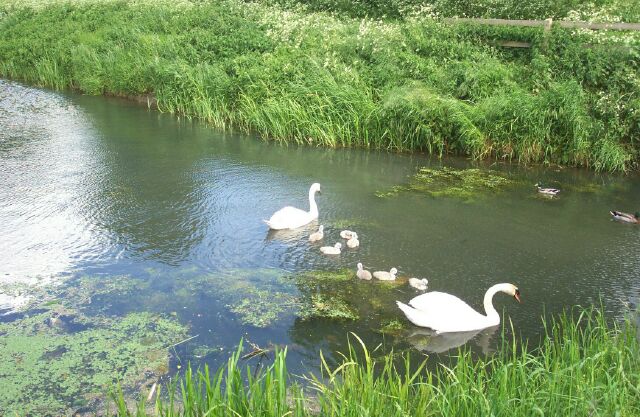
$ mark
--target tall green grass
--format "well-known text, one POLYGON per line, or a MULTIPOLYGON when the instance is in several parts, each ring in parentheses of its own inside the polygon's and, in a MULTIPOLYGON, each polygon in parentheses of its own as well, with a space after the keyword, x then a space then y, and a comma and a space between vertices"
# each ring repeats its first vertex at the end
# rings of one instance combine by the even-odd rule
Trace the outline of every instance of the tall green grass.
MULTIPOLYGON (((317 374, 306 378, 307 390, 292 382, 286 368, 286 349, 276 353, 274 363, 256 377, 248 368, 243 372, 239 363, 240 349, 229 360, 228 365, 211 376, 208 369, 194 373, 189 369, 181 380, 179 389, 174 385, 169 388, 168 397, 158 397, 153 411, 161 416, 458 416, 640 416, 640 347, 635 326, 628 321, 622 326, 608 324, 600 309, 581 310, 575 315, 565 314, 553 320, 546 329, 546 336, 539 347, 531 350, 526 343, 502 334, 502 345, 496 354, 487 358, 475 358, 464 348, 451 364, 442 364, 433 372, 426 370, 426 361, 413 365, 407 355, 400 364, 392 354, 376 360, 357 336, 343 360, 337 367, 331 368, 320 354, 321 368, 317 374)), ((114 398, 119 416, 147 416, 143 399, 135 410, 128 409, 121 391, 116 391, 114 398)))
POLYGON ((86 93, 131 96, 155 96, 159 110, 201 118, 220 128, 236 127, 275 140, 334 147, 349 146, 463 155, 591 167, 601 170, 622 171, 637 168, 640 157, 640 65, 638 57, 640 33, 596 33, 556 29, 543 41, 541 29, 447 25, 424 14, 401 20, 357 19, 299 8, 288 9, 266 3, 246 3, 238 0, 165 2, 105 0, 51 0, 41 3, 0 0, 0 75, 41 86, 76 89, 86 93), (531 42, 532 49, 515 51, 496 46, 505 38, 531 42))

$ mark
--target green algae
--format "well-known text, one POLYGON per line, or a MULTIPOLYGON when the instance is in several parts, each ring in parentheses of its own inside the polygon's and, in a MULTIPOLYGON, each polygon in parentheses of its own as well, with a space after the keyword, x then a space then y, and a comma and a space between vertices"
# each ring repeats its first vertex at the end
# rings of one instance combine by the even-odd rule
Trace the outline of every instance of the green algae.
POLYGON ((299 317, 305 320, 316 318, 321 318, 339 320, 355 320, 359 319, 359 315, 357 311, 347 303, 347 301, 338 297, 321 294, 312 294, 303 309, 300 310, 299 317))
POLYGON ((246 270, 238 269, 219 274, 207 274, 196 278, 185 284, 194 290, 198 289, 219 297, 242 324, 265 328, 286 317, 299 317, 303 319, 322 318, 338 320, 356 320, 359 316, 357 310, 351 305, 348 299, 352 293, 351 286, 356 285, 355 272, 345 269, 334 271, 309 271, 293 275, 277 269, 266 269, 246 270))
POLYGON ((342 230, 346 229, 351 230, 356 229, 356 230, 363 227, 370 228, 380 227, 382 225, 380 223, 369 219, 352 219, 346 218, 344 219, 339 219, 333 220, 327 223, 333 228, 342 230))
POLYGON ((233 304, 228 306, 229 310, 238 316, 242 323, 252 325, 256 327, 268 327, 285 314, 298 307, 298 298, 293 295, 282 292, 274 292, 252 288, 245 292, 240 300, 233 304))
POLYGON ((456 169, 449 167, 444 167, 435 169, 423 167, 411 177, 406 185, 396 185, 385 191, 376 191, 375 196, 382 198, 392 197, 404 192, 413 192, 426 194, 435 197, 445 197, 462 199, 468 201, 484 194, 499 192, 516 183, 497 171, 473 168, 465 169, 456 169))
POLYGON ((406 323, 400 321, 396 319, 393 319, 388 321, 383 322, 381 326, 376 330, 378 333, 394 335, 398 335, 407 328, 406 323))
POLYGON ((173 319, 150 313, 132 313, 122 317, 103 317, 91 318, 57 305, 55 309, 35 314, 14 322, 0 324, 0 374, 3 381, 3 388, 0 392, 0 408, 6 412, 24 415, 69 415, 72 408, 81 407, 100 397, 117 381, 127 386, 133 386, 167 372, 169 368, 168 346, 185 338, 186 328, 173 319), (66 328, 52 325, 52 318, 62 314, 74 315, 74 321, 84 326, 83 330, 69 333, 66 328))
POLYGON ((355 275, 354 271, 347 269, 342 269, 337 271, 309 271, 303 272, 293 277, 294 282, 299 286, 336 283, 353 281, 355 275))
POLYGON ((297 275, 292 278, 301 294, 300 299, 301 306, 297 316, 304 320, 319 318, 334 320, 357 320, 360 315, 357 309, 352 304, 353 295, 357 292, 358 281, 355 277, 355 272, 347 269, 343 269, 335 271, 308 271, 297 275))
POLYGON ((68 283, 65 287, 63 295, 64 303, 76 307, 78 307, 90 304, 96 299, 106 297, 112 299, 118 297, 126 297, 143 291, 149 288, 150 282, 134 278, 129 275, 115 275, 113 276, 82 276, 68 283))

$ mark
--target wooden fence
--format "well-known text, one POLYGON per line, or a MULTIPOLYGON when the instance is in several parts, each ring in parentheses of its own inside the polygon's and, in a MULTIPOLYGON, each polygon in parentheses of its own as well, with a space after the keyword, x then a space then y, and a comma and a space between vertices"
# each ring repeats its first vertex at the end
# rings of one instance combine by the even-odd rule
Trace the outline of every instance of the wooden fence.
MULTIPOLYGON (((466 23, 482 25, 503 26, 536 27, 543 27, 545 33, 549 32, 554 24, 563 28, 580 28, 594 30, 621 30, 640 31, 640 23, 594 23, 582 21, 554 21, 550 18, 545 20, 520 20, 498 19, 464 18, 445 18, 443 22, 451 24, 466 23)), ((502 41, 498 44, 505 47, 526 48, 531 47, 531 43, 516 41, 502 41)))

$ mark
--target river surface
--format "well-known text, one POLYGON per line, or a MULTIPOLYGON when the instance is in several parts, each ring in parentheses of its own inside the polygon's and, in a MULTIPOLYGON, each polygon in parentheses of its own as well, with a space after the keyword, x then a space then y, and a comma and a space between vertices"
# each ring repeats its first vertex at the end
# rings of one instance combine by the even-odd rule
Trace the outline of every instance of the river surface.
MULTIPOLYGON (((358 261, 375 271, 397 267, 400 277, 428 277, 429 289, 453 293, 481 312, 483 292, 494 283, 512 282, 521 289, 523 304, 499 293, 493 303, 518 333, 536 344, 544 333, 541 315, 558 313, 571 306, 603 305, 611 319, 620 319, 628 307, 635 307, 640 294, 640 227, 613 222, 607 212, 611 209, 633 212, 640 208, 640 179, 635 175, 612 175, 555 167, 530 167, 488 162, 480 165, 519 180, 517 187, 471 200, 403 192, 382 199, 375 193, 403 183, 421 167, 471 167, 471 161, 375 151, 286 146, 231 132, 222 132, 198 122, 159 113, 122 100, 47 91, 0 81, 0 321, 14 325, 29 316, 29 308, 47 309, 37 303, 39 296, 64 305, 71 293, 91 300, 81 307, 84 315, 118 317, 145 310, 175 319, 195 338, 170 349, 169 374, 188 363, 219 367, 243 338, 260 347, 287 346, 290 369, 298 373, 318 368, 320 350, 335 361, 334 351, 346 351, 349 331, 358 334, 369 346, 431 354, 429 361, 444 360, 463 341, 421 337, 395 306, 395 300, 407 301, 419 293, 404 282, 397 283, 343 281, 315 283, 304 271, 354 270, 358 261), (320 221, 297 233, 270 233, 262 220, 286 204, 308 209, 307 192, 313 182, 322 183, 322 194, 317 196, 320 221), (338 293, 360 317, 355 320, 305 318, 299 298, 326 294, 329 299, 338 293), (362 245, 333 258, 322 254, 306 237, 320 224, 325 225, 324 245, 341 241, 339 231, 345 227, 357 231, 362 245), (541 198, 532 185, 539 181, 564 189, 556 199, 541 198), (405 325, 401 331, 383 332, 379 329, 394 320, 405 325), (106 291, 100 284, 118 283, 113 291, 106 291)), ((479 355, 499 349, 500 330, 472 336, 465 344, 479 355)))

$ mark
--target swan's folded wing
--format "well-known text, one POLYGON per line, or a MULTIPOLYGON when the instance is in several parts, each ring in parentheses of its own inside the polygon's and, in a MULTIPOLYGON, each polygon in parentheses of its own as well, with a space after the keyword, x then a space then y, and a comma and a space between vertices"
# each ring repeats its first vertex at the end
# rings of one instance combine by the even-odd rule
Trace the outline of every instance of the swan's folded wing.
POLYGON ((409 301, 409 305, 420 311, 430 315, 443 315, 454 314, 458 316, 462 315, 462 316, 471 318, 480 315, 480 314, 459 298, 450 294, 441 292, 433 291, 418 296, 409 301))
POLYGON ((274 213, 268 221, 274 222, 278 222, 287 221, 291 219, 291 217, 299 216, 307 213, 299 209, 292 206, 287 206, 279 210, 274 213))

